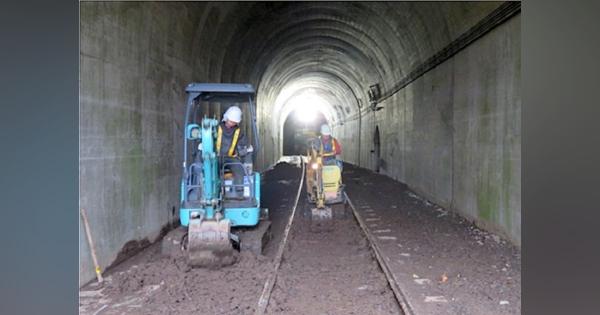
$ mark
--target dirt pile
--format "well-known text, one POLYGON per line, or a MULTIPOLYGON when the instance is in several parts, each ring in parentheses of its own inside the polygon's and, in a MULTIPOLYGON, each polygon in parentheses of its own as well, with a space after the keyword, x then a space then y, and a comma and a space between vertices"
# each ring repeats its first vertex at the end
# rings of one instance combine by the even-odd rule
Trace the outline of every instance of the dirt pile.
POLYGON ((247 252, 241 254, 238 262, 234 265, 217 270, 189 268, 184 257, 170 258, 162 257, 159 252, 159 246, 154 245, 142 254, 120 266, 112 272, 103 292, 106 297, 121 300, 112 302, 112 310, 116 304, 127 308, 127 314, 189 314, 193 312, 205 314, 249 314, 253 312, 267 275, 272 268, 270 259, 247 252), (125 303, 129 300, 136 299, 137 304, 125 303), (150 291, 157 291, 150 294, 142 294, 150 291))

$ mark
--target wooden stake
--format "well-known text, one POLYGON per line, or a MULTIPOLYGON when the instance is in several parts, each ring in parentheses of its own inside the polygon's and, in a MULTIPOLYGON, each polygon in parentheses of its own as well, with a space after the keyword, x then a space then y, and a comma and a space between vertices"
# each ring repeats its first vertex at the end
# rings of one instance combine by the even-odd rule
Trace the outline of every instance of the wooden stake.
POLYGON ((82 216, 86 232, 88 243, 91 253, 94 265, 95 265, 95 272, 99 283, 103 283, 103 278, 102 276, 100 267, 98 263, 92 238, 86 214, 84 209, 82 207, 81 212, 81 216, 82 216))

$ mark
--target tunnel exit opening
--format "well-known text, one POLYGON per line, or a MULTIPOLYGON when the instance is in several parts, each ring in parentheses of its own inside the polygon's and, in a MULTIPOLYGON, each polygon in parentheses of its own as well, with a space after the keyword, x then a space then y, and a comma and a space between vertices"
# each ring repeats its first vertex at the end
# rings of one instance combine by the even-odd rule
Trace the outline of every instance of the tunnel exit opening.
POLYGON ((299 108, 289 114, 284 123, 283 130, 283 155, 287 156, 292 155, 302 155, 306 154, 306 150, 305 146, 308 139, 319 135, 320 127, 322 124, 327 123, 327 120, 323 113, 317 111, 307 114, 304 109, 299 108), (312 118, 307 121, 306 117, 312 118))
POLYGON ((280 151, 283 156, 296 155, 302 155, 306 154, 306 141, 310 138, 318 136, 321 124, 333 122, 333 110, 330 99, 327 98, 327 93, 318 89, 310 88, 302 88, 292 93, 286 100, 282 102, 280 119, 278 123, 280 124, 280 132, 278 136, 280 141, 280 151))

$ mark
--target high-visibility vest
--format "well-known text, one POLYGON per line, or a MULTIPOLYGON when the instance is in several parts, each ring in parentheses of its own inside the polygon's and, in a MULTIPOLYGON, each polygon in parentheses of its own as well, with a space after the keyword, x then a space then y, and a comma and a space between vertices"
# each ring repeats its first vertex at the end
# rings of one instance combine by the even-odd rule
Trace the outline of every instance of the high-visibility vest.
POLYGON ((320 138, 320 152, 321 152, 323 157, 331 157, 336 155, 336 143, 335 138, 331 137, 331 151, 327 152, 326 153, 322 138, 320 138))
MULTIPOLYGON (((240 128, 236 127, 230 147, 228 151, 228 156, 232 157, 236 157, 235 150, 239 137, 240 132, 240 128)), ((221 150, 222 136, 223 133, 221 125, 218 126, 217 139, 216 147, 217 149, 217 154, 220 154, 221 150)))

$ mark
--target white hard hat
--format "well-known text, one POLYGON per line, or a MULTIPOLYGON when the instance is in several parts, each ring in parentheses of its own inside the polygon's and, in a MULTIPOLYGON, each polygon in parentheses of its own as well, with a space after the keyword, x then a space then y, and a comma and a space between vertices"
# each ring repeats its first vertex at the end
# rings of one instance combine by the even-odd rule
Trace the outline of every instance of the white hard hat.
POLYGON ((224 122, 226 120, 230 120, 237 123, 240 123, 242 119, 242 112, 240 108, 236 106, 233 106, 228 108, 228 110, 224 113, 223 118, 224 122))
POLYGON ((331 130, 328 124, 323 124, 321 127, 320 131, 322 135, 331 135, 331 130))

